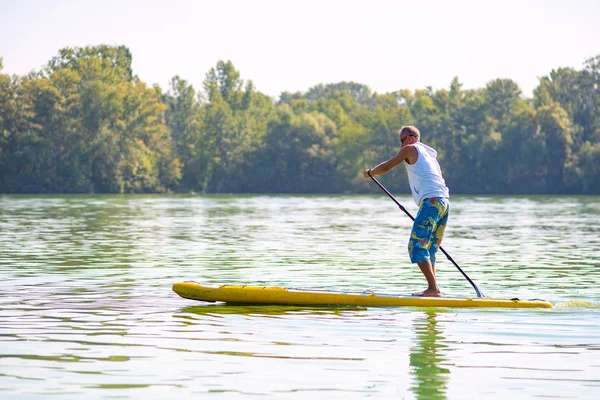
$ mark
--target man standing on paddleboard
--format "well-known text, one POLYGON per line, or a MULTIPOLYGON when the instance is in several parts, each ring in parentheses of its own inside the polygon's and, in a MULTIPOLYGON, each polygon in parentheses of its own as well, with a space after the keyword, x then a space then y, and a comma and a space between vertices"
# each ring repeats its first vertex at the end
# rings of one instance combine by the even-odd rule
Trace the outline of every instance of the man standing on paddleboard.
POLYGON ((401 149, 395 156, 371 169, 364 170, 363 176, 366 177, 384 174, 403 162, 406 162, 406 168, 413 198, 419 209, 418 213, 414 221, 408 246, 411 263, 416 263, 427 280, 428 288, 422 292, 413 294, 416 296, 439 297, 441 293, 436 281, 435 270, 435 260, 436 254, 441 244, 449 213, 449 191, 442 176, 436 150, 420 142, 420 132, 415 126, 405 126, 400 129, 399 134, 401 149))

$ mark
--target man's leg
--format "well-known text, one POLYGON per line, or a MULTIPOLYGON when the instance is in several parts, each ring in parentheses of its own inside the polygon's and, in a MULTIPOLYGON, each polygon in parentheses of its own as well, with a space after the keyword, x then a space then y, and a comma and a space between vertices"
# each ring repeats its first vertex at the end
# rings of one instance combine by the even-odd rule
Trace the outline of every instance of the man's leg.
POLYGON ((434 265, 431 261, 429 251, 432 241, 433 234, 440 216, 438 210, 437 199, 434 204, 425 199, 414 221, 411 237, 409 241, 409 254, 412 263, 416 263, 427 280, 428 288, 424 291, 412 294, 416 296, 439 297, 440 291, 436 281, 434 265))
POLYGON ((431 244, 429 249, 430 255, 430 259, 432 266, 434 274, 435 275, 436 256, 442 241, 446 226, 448 221, 449 211, 449 202, 447 199, 443 199, 438 202, 436 206, 440 215, 440 217, 435 226, 431 240, 431 244))
POLYGON ((440 297, 441 293, 436 281, 435 274, 435 270, 433 265, 428 261, 422 261, 417 263, 421 271, 425 277, 428 284, 428 288, 424 291, 418 293, 414 293, 413 296, 434 297, 440 297))

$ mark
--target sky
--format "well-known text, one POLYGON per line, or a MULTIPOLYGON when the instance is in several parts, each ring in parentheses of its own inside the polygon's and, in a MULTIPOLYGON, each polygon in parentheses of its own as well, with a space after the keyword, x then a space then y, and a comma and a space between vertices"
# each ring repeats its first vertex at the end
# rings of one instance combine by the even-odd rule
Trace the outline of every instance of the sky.
POLYGON ((168 0, 0 0, 0 53, 4 66, 3 73, 23 75, 42 68, 61 48, 103 44, 127 46, 133 54, 133 72, 149 85, 158 84, 166 91, 173 76, 178 75, 200 90, 207 72, 221 60, 230 60, 246 82, 251 79, 257 90, 276 98, 283 92, 305 91, 314 85, 350 81, 364 84, 380 94, 404 89, 448 88, 453 78, 458 77, 464 88, 482 88, 493 79, 508 78, 517 82, 526 97, 530 97, 540 78, 560 67, 582 68, 586 60, 600 53, 600 0, 464 0, 392 1, 384 0, 346 1, 330 0, 168 0))

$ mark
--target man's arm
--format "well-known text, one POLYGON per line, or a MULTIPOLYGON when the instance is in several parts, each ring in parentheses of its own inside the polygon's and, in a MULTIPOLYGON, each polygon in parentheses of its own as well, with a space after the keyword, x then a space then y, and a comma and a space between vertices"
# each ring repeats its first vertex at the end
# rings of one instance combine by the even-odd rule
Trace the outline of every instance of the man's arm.
MULTIPOLYGON (((379 164, 374 168, 370 169, 370 173, 372 176, 384 174, 388 172, 395 167, 404 161, 409 160, 416 160, 418 153, 415 147, 411 145, 409 145, 400 149, 400 151, 393 157, 388 160, 383 162, 379 164)), ((369 177, 369 168, 363 172, 364 177, 369 177)))

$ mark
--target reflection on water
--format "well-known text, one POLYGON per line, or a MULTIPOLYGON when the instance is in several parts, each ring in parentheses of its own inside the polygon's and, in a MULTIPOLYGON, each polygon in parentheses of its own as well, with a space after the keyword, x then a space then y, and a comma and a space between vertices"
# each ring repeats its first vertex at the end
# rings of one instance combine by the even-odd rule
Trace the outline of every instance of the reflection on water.
MULTIPOLYGON (((550 310, 429 310, 405 308, 238 306, 199 303, 180 298, 170 290, 173 282, 190 279, 210 284, 249 284, 408 294, 424 287, 419 269, 409 265, 405 248, 411 223, 388 198, 376 196, 2 196, 0 204, 0 397, 9 399, 158 398, 221 396, 291 398, 546 398, 595 398, 600 388, 600 365, 596 359, 600 344, 600 246, 600 197, 575 197, 456 197, 444 247, 488 296, 550 299, 557 307, 550 310)), ((446 295, 473 295, 472 288, 448 261, 440 259, 437 276, 446 295)), ((410 197, 399 196, 410 209, 410 197)))
POLYGON ((416 336, 416 346, 411 347, 410 362, 415 381, 412 389, 417 399, 446 399, 446 387, 450 370, 441 366, 447 362, 444 352, 447 346, 441 343, 445 339, 437 325, 436 315, 436 311, 426 311, 423 315, 415 319, 413 323, 416 336))
POLYGON ((351 311, 354 313, 362 311, 367 311, 368 308, 339 306, 317 306, 313 307, 309 306, 277 305, 238 305, 234 304, 230 305, 222 303, 216 303, 206 306, 192 306, 183 308, 181 311, 183 318, 190 318, 184 314, 193 314, 201 316, 209 314, 261 315, 265 316, 276 315, 283 315, 296 312, 308 313, 316 315, 320 314, 327 315, 342 315, 344 311, 351 311))

